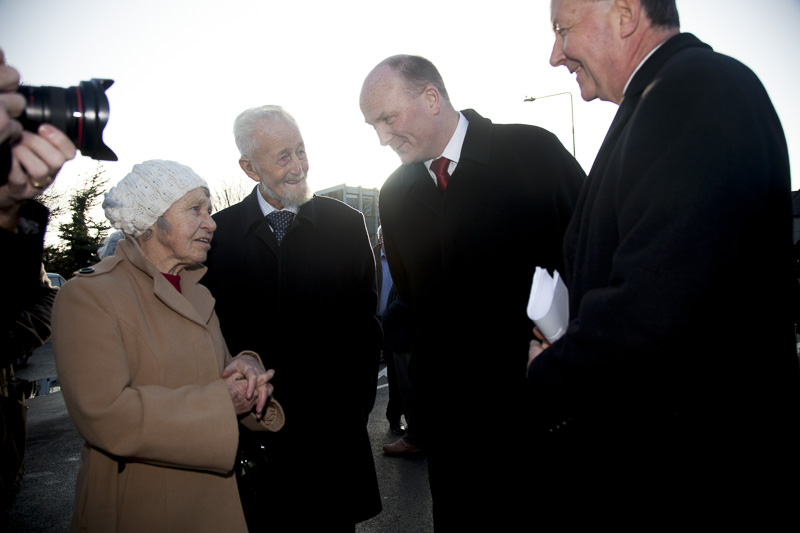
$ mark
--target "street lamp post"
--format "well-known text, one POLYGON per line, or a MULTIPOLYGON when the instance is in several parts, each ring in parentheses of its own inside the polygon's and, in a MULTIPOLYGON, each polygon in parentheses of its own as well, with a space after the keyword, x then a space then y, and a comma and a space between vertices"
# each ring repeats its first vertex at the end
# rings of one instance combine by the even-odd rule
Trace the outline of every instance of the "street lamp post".
POLYGON ((573 156, 576 157, 575 140, 574 115, 573 101, 572 92, 562 92, 558 93, 536 97, 526 97, 523 102, 531 102, 539 99, 561 95, 569 95, 570 99, 571 119, 572 130, 573 146, 573 156))

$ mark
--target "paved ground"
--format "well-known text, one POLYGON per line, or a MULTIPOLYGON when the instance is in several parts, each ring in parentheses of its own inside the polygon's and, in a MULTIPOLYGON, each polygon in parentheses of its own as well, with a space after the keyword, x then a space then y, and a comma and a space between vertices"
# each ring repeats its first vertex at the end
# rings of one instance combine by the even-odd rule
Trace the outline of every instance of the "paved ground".
MULTIPOLYGON (((80 449, 83 442, 68 417, 57 381, 49 342, 32 356, 27 366, 17 372, 18 377, 31 381, 38 395, 28 400, 28 445, 26 455, 26 470, 22 488, 11 514, 11 532, 67 532, 72 510, 75 477, 80 464, 80 449)), ((427 466, 424 454, 411 458, 386 457, 382 452, 382 445, 398 438, 390 433, 384 415, 388 394, 384 375, 380 380, 375 408, 370 419, 369 428, 384 508, 380 515, 357 526, 357 533, 429 533, 433 531, 430 498, 427 482, 427 466)), ((331 435, 321 435, 321 443, 331 435)))

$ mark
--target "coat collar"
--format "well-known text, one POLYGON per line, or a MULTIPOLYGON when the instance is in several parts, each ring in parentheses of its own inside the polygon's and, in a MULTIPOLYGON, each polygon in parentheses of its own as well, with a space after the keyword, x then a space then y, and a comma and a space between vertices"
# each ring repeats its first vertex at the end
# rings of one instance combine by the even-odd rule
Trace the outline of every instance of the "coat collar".
MULTIPOLYGON (((134 240, 127 237, 118 243, 116 255, 112 258, 122 258, 114 262, 108 261, 108 268, 114 268, 120 261, 125 260, 146 276, 153 280, 153 292, 156 297, 173 310, 187 319, 204 326, 208 323, 213 313, 215 301, 206 288, 200 285, 199 281, 206 272, 206 267, 200 266, 189 269, 184 269, 180 274, 181 293, 179 293, 172 285, 145 256, 138 243, 134 240)), ((105 260, 99 264, 105 266, 105 260)))
POLYGON ((679 33, 669 39, 652 54, 634 76, 626 91, 599 151, 595 163, 603 159, 599 156, 604 152, 604 147, 609 143, 615 143, 617 137, 624 129, 630 118, 636 109, 641 98, 648 88, 658 81, 657 76, 662 67, 677 53, 687 48, 707 49, 711 51, 711 47, 702 42, 693 35, 688 33, 679 33))
MULTIPOLYGON (((462 160, 471 160, 482 165, 489 164, 491 151, 491 136, 493 125, 491 121, 481 116, 475 110, 467 109, 462 111, 469 123, 461 154, 462 160)), ((455 167, 457 173, 459 167, 455 167)))
POLYGON ((625 93, 624 98, 628 98, 642 93, 652 82, 658 72, 670 58, 680 51, 689 48, 703 48, 711 50, 710 46, 702 42, 692 34, 688 33, 679 33, 669 39, 659 48, 654 53, 642 66, 634 76, 628 88, 625 93))

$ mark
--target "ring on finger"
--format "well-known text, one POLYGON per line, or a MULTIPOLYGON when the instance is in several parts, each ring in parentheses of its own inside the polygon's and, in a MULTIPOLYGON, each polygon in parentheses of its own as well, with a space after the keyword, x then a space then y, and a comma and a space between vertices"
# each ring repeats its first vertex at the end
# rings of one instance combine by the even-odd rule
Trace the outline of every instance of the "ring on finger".
POLYGON ((31 180, 32 185, 37 188, 43 188, 50 184, 52 182, 53 178, 49 176, 48 176, 41 180, 42 181, 31 180))

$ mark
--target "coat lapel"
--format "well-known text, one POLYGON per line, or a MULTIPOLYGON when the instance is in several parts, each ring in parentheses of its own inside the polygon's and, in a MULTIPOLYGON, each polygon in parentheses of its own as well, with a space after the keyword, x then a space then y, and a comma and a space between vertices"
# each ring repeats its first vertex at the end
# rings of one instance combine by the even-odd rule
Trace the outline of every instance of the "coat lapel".
POLYGON ((431 211, 438 214, 441 210, 441 202, 442 196, 435 184, 424 164, 420 162, 411 164, 404 167, 403 172, 403 182, 406 196, 410 199, 422 205, 431 211))
POLYGON ((243 200, 240 205, 241 226, 240 228, 243 238, 253 233, 276 257, 278 254, 278 245, 277 240, 266 219, 262 212, 258 202, 258 186, 256 186, 250 195, 243 200))
POLYGON ((181 292, 185 300, 189 302, 203 324, 208 324, 214 311, 215 304, 215 300, 208 290, 200 284, 200 280, 207 270, 206 266, 199 266, 194 268, 184 270, 181 274, 181 292))
POLYGON ((184 270, 181 274, 181 294, 171 284, 144 255, 136 240, 125 238, 118 245, 119 252, 133 265, 144 274, 153 280, 153 290, 156 297, 171 309, 185 318, 202 326, 206 326, 213 312, 215 300, 205 288, 199 286, 198 282, 206 270, 204 266, 191 270, 184 270))
POLYGON ((319 211, 318 208, 318 204, 316 194, 310 201, 300 207, 294 220, 287 231, 287 238, 293 230, 301 225, 311 225, 311 227, 316 226, 319 211))

